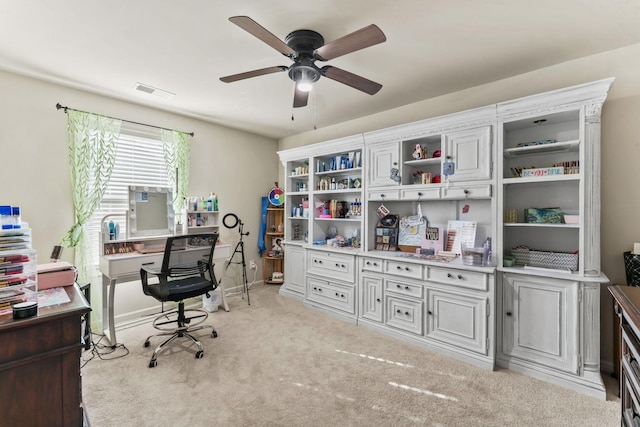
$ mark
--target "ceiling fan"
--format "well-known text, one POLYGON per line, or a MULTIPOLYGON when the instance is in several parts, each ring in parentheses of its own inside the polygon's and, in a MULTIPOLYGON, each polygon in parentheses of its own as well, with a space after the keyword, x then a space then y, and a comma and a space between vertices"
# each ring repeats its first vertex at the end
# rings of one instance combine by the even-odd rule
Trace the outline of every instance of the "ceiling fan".
POLYGON ((219 80, 227 83, 268 74, 287 71, 290 78, 296 83, 293 104, 294 108, 306 106, 310 90, 315 82, 323 76, 352 87, 368 94, 373 95, 381 89, 382 85, 362 77, 336 67, 327 65, 319 68, 314 61, 327 61, 355 51, 387 41, 384 33, 375 25, 370 25, 326 44, 322 35, 314 31, 303 29, 294 31, 287 35, 284 42, 263 27, 248 16, 235 16, 228 19, 233 23, 253 35, 279 52, 293 60, 293 64, 289 66, 274 66, 222 77, 219 80))

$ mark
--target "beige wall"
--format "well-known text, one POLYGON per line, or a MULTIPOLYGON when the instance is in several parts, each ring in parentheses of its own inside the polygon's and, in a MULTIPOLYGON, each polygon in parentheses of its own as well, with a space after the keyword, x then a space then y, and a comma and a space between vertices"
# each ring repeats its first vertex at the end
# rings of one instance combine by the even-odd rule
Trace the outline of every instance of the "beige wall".
MULTIPOLYGON (((47 262, 53 245, 59 242, 74 220, 71 193, 70 176, 67 157, 66 115, 54 107, 58 102, 69 107, 144 123, 195 133, 191 147, 190 194, 202 196, 214 191, 220 198, 220 208, 223 214, 233 212, 241 218, 250 234, 244 241, 247 261, 254 259, 259 268, 257 280, 261 280, 261 262, 256 248, 261 214, 261 196, 265 196, 278 177, 277 141, 267 138, 177 115, 0 71, 0 120, 3 129, 0 139, 1 155, 0 180, 3 184, 0 193, 0 204, 19 205, 22 209, 22 220, 28 221, 33 233, 33 243, 40 263, 47 262)), ((137 285, 129 288, 124 284, 117 292, 116 313, 124 311, 146 299, 137 285)), ((221 239, 234 247, 238 240, 237 229, 230 230, 221 227, 221 239)), ((99 306, 99 286, 94 286, 93 301, 96 311, 99 306)), ((64 249, 63 260, 73 261, 72 250, 64 249)), ((234 276, 227 279, 226 287, 236 286, 234 276)))
MULTIPOLYGON (((610 77, 616 78, 602 112, 602 268, 613 284, 625 284, 625 278, 622 253, 632 248, 633 242, 640 242, 640 229, 637 218, 640 213, 640 191, 636 186, 638 179, 634 172, 640 170, 640 77, 640 44, 546 68, 529 73, 401 107, 396 109, 338 125, 300 134, 280 140, 279 149, 282 150, 451 113, 573 85, 610 77)), ((604 285, 601 294, 601 357, 603 369, 612 370, 613 352, 613 326, 612 299, 604 285)))

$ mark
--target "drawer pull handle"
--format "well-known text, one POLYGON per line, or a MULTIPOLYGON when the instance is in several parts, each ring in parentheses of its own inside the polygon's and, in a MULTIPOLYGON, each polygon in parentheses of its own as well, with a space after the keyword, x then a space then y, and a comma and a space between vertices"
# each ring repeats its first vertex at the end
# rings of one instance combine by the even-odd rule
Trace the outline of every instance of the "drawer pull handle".
POLYGON ((381 301, 381 299, 380 298, 376 298, 376 302, 380 303, 381 301))
POLYGON ((338 263, 335 264, 336 267, 340 267, 340 264, 338 263))
POLYGON ((379 265, 375 262, 372 264, 375 266, 379 265))
POLYGON ((405 290, 409 290, 410 289, 409 286, 405 286, 405 290))
POLYGON ((433 314, 431 310, 429 310, 428 313, 428 315, 432 315, 433 314))
POLYGON ((412 270, 408 267, 405 267, 405 271, 410 271, 412 270))
POLYGON ((337 296, 339 296, 339 293, 337 292, 334 294, 337 296))
POLYGON ((345 295, 343 294, 340 295, 341 298, 345 298, 345 295))
POLYGON ((408 316, 409 316, 410 313, 409 312, 405 312, 405 315, 408 316))
POLYGON ((397 266, 397 270, 402 270, 402 267, 401 266, 397 266))
POLYGON ((448 278, 452 279, 454 276, 450 273, 448 273, 447 276, 448 278))
POLYGON ((401 310, 399 309, 395 312, 398 314, 402 313, 401 312, 401 310))
POLYGON ((512 312, 509 311, 507 312, 506 313, 507 316, 512 316, 512 312))
POLYGON ((371 262, 367 261, 366 264, 367 265, 371 265, 371 262))
POLYGON ((463 280, 463 276, 460 274, 456 277, 460 280, 463 280))
POLYGON ((145 262, 147 263, 143 263, 140 265, 144 266, 151 265, 155 264, 155 262, 145 262))
POLYGON ((398 289, 401 289, 401 285, 398 284, 396 285, 398 289))

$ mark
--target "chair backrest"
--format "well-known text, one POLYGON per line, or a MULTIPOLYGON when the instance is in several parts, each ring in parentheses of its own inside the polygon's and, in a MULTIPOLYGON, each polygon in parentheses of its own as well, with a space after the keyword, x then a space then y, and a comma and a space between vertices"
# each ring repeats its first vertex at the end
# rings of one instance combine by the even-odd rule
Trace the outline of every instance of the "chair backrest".
POLYGON ((182 250, 177 248, 187 248, 190 239, 195 239, 201 242, 210 242, 211 246, 207 258, 208 265, 212 267, 213 256, 219 235, 218 233, 202 233, 197 234, 181 235, 168 237, 166 242, 161 270, 161 271, 165 273, 169 271, 172 265, 172 254, 176 254, 182 250), (184 244, 180 242, 184 240, 184 244))

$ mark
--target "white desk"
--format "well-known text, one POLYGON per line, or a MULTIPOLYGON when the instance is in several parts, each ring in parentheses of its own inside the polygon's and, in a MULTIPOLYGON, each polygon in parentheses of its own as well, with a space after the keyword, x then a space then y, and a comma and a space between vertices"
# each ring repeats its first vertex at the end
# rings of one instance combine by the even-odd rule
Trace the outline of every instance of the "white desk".
MULTIPOLYGON (((100 257, 99 268, 102 274, 102 330, 112 346, 117 343, 114 319, 114 300, 116 283, 140 280, 140 270, 142 266, 162 268, 163 252, 149 254, 131 253, 126 254, 104 255, 100 257)), ((194 263, 199 259, 207 256, 211 247, 189 248, 179 251, 177 263, 182 264, 194 263)), ((226 261, 231 255, 230 245, 226 244, 217 244, 214 253, 214 261, 226 261)), ((229 311, 224 292, 224 287, 218 278, 222 305, 225 311, 229 311)))

